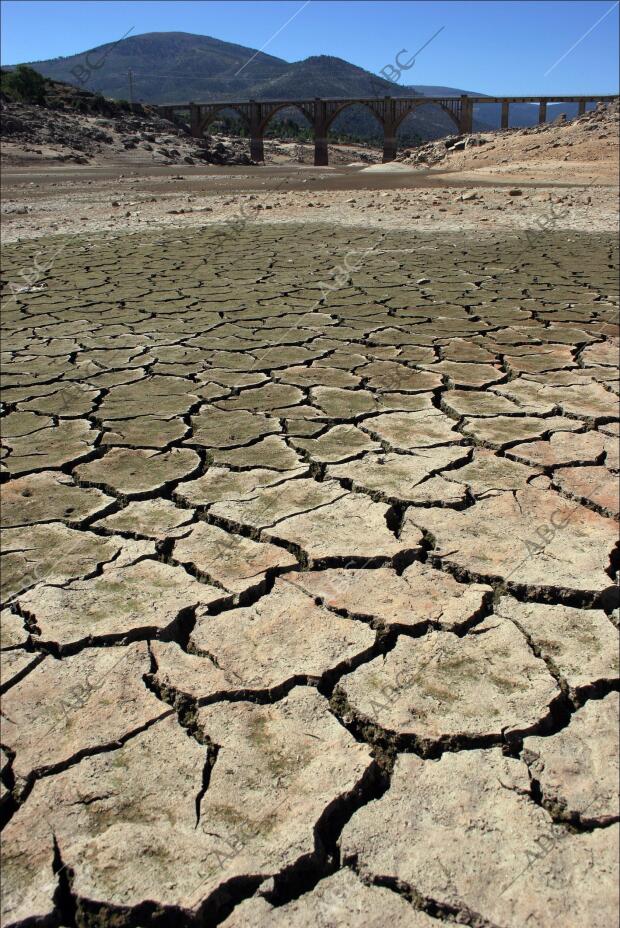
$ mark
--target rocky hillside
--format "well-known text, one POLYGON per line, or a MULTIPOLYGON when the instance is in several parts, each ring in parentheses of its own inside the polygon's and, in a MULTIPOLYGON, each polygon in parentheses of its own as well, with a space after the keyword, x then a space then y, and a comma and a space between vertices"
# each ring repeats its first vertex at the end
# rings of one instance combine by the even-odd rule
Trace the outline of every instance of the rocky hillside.
POLYGON ((592 162, 618 160, 619 103, 606 104, 601 104, 594 110, 572 120, 559 117, 553 123, 521 129, 511 129, 460 136, 451 136, 400 153, 397 160, 413 166, 439 166, 462 171, 471 168, 482 168, 486 165, 511 165, 533 161, 575 161, 592 162))
POLYGON ((138 104, 132 109, 126 101, 114 101, 60 82, 45 79, 43 91, 44 101, 39 104, 10 99, 5 86, 0 99, 2 152, 4 163, 23 163, 44 160, 84 164, 94 161, 148 161, 161 164, 201 163, 220 164, 251 164, 245 141, 241 139, 220 139, 209 137, 202 140, 193 139, 182 126, 161 118, 152 106, 138 104))

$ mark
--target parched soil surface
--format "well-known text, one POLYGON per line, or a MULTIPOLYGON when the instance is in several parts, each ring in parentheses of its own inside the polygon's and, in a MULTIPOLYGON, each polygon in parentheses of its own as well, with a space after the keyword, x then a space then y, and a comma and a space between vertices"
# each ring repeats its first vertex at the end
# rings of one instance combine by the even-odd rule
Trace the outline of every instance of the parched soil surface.
POLYGON ((618 640, 615 586, 618 503, 618 351, 616 254, 608 232, 421 233, 393 228, 245 223, 32 239, 5 248, 2 615, 3 915, 4 925, 269 928, 390 925, 435 928, 452 921, 478 928, 604 928, 616 922, 618 838, 618 640))
POLYGON ((545 183, 476 178, 393 163, 384 165, 316 168, 291 165, 236 168, 162 168, 145 167, 126 173, 118 167, 81 167, 3 172, 2 226, 4 243, 64 234, 79 237, 103 232, 114 233, 133 231, 148 234, 165 227, 185 229, 224 224, 233 236, 241 229, 266 222, 271 224, 321 222, 358 229, 360 225, 378 230, 460 232, 477 237, 492 230, 538 234, 545 231, 596 232, 612 231, 618 226, 618 195, 613 183, 589 183, 555 164, 549 165, 545 183))

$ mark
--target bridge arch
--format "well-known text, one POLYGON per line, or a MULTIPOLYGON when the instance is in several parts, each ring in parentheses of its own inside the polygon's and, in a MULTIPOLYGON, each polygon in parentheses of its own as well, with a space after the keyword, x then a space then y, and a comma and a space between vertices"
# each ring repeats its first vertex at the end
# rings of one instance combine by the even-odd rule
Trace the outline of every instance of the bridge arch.
POLYGON ((339 141, 346 144, 349 138, 367 137, 367 143, 373 146, 382 145, 385 130, 385 126, 382 112, 377 107, 366 101, 345 101, 330 108, 326 124, 325 133, 327 144, 334 144, 339 141))
POLYGON ((279 103, 271 108, 263 114, 256 128, 259 134, 263 136, 268 125, 277 114, 279 112, 286 109, 294 109, 303 116, 311 127, 313 123, 313 113, 306 108, 303 104, 292 101, 279 103))
POLYGON ((373 116, 382 129, 384 125, 384 118, 380 111, 369 101, 355 100, 345 101, 340 104, 335 106, 328 117, 326 126, 328 130, 339 115, 353 107, 363 107, 373 116))
POLYGON ((250 121, 247 115, 242 108, 233 103, 229 104, 223 103, 218 105, 206 107, 200 107, 201 111, 197 128, 199 135, 203 135, 211 123, 217 119, 219 115, 227 110, 237 113, 248 130, 250 129, 250 121))
MULTIPOLYGON (((250 153, 253 161, 264 161, 264 139, 269 130, 270 123, 282 112, 293 110, 301 117, 301 126, 313 133, 313 113, 301 103, 284 101, 274 105, 259 104, 255 105, 259 113, 254 112, 254 117, 251 122, 251 130, 250 153)), ((296 120, 291 120, 294 125, 296 120)))
POLYGON ((309 101, 294 101, 260 102, 250 100, 246 106, 246 116, 250 131, 250 155, 253 161, 258 162, 264 161, 264 133, 270 121, 281 111, 285 109, 296 109, 310 125, 314 126, 314 105, 309 101))
POLYGON ((408 149, 416 147, 425 141, 425 136, 421 133, 416 114, 421 106, 429 106, 434 108, 433 121, 435 128, 439 130, 439 134, 450 135, 453 131, 460 134, 461 130, 460 114, 457 107, 453 108, 449 102, 434 100, 414 100, 398 107, 392 128, 393 140, 391 157, 395 157, 399 150, 408 149), (448 117, 446 121, 443 117, 444 113, 448 117), (452 131, 450 125, 454 126, 452 131))
POLYGON ((455 128, 460 131, 460 119, 458 114, 446 103, 442 101, 430 100, 422 100, 414 100, 409 107, 403 107, 403 112, 398 115, 393 128, 398 129, 404 120, 410 115, 415 113, 416 109, 426 105, 437 106, 445 112, 455 124, 455 128))

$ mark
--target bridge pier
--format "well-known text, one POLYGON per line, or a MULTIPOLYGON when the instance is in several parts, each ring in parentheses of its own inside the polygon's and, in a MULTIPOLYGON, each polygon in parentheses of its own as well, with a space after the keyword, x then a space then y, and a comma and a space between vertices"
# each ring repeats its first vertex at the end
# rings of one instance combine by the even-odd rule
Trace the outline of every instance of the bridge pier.
POLYGON ((384 134, 383 154, 382 161, 385 163, 395 160, 397 152, 397 141, 396 136, 398 124, 394 99, 387 95, 384 98, 383 119, 382 119, 384 134))
POLYGON ((383 163, 394 161, 397 153, 397 141, 394 129, 390 130, 390 135, 386 131, 384 135, 383 151, 383 155, 382 159, 383 163))
POLYGON ((538 124, 542 124, 546 121, 547 113, 547 100, 540 99, 539 105, 538 124))
POLYGON ((328 132, 327 109, 325 101, 319 98, 315 98, 314 138, 314 166, 328 166, 328 143, 327 138, 328 132))
POLYGON ((254 100, 249 100, 249 107, 250 150, 250 157, 254 162, 264 162, 264 144, 263 139, 264 125, 261 124, 261 106, 254 100))
POLYGON ((507 129, 509 126, 509 109, 510 105, 508 101, 503 101, 501 105, 501 123, 500 125, 502 129, 507 129))
POLYGON ((252 134, 250 138, 250 157, 253 162, 264 162, 264 141, 262 136, 254 135, 252 134))
POLYGON ((473 126, 473 104, 466 95, 462 95, 460 99, 461 101, 459 125, 459 130, 460 134, 468 134, 472 132, 473 126))
POLYGON ((201 124, 201 111, 200 106, 190 101, 189 107, 190 113, 190 127, 191 135, 195 138, 203 138, 203 132, 201 124))
POLYGON ((321 137, 315 135, 314 144, 314 166, 327 166, 329 162, 328 159, 328 142, 326 136, 326 130, 324 130, 324 135, 321 137))
POLYGON ((586 110, 586 106, 588 101, 584 100, 580 100, 578 106, 578 116, 581 116, 585 114, 586 110))

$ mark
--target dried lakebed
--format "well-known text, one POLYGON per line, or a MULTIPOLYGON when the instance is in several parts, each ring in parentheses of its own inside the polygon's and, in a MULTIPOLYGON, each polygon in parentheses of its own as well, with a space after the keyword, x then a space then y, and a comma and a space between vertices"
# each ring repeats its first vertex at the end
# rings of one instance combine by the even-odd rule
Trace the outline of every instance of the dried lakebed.
POLYGON ((472 926, 605 928, 616 919, 618 815, 617 779, 618 641, 615 587, 618 499, 618 352, 616 258, 610 235, 549 235, 472 238, 330 228, 249 226, 23 243, 5 248, 3 328, 2 783, 4 925, 151 926, 435 926, 454 921, 472 926))

